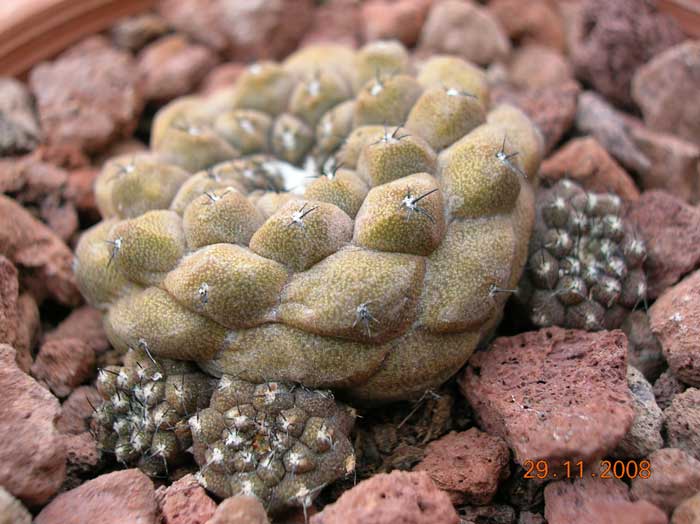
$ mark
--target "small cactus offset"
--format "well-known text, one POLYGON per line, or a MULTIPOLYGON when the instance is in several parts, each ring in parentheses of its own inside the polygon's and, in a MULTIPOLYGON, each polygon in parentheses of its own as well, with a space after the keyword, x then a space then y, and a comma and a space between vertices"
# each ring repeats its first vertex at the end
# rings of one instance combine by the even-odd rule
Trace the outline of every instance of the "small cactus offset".
POLYGON ((105 400, 101 405, 96 407, 93 416, 93 427, 99 448, 102 452, 113 453, 117 461, 128 466, 136 466, 151 476, 168 476, 170 468, 184 462, 187 457, 186 452, 193 443, 188 423, 189 416, 208 406, 215 381, 190 363, 161 359, 157 362, 150 357, 146 348, 127 352, 124 367, 113 366, 100 370, 97 383, 98 390, 105 400))
POLYGON ((224 374, 213 394, 210 407, 190 416, 189 423, 194 441, 193 450, 201 471, 196 475, 199 482, 211 492, 222 498, 237 495, 254 496, 261 500, 271 514, 292 506, 307 508, 325 485, 354 472, 355 460, 353 449, 348 437, 354 423, 354 410, 336 402, 330 392, 318 391, 276 382, 253 384, 224 374))
POLYGON ((526 300, 532 322, 539 326, 554 325, 592 331, 618 328, 629 311, 646 302, 647 283, 642 265, 646 256, 645 244, 624 220, 621 211, 622 201, 614 194, 588 192, 570 180, 564 180, 538 194, 536 224, 532 239, 528 266, 520 286, 520 296, 526 300))

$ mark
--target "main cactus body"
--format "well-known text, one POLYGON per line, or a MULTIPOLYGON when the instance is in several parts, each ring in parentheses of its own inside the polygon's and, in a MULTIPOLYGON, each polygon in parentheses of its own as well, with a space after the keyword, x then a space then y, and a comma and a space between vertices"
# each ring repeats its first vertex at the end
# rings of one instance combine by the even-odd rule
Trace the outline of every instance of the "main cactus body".
POLYGON ((110 160, 96 182, 96 197, 104 220, 85 233, 77 248, 76 278, 87 300, 103 310, 107 334, 115 348, 145 347, 153 357, 193 361, 214 376, 228 375, 254 383, 277 381, 333 390, 348 398, 368 402, 409 398, 438 385, 458 370, 500 319, 508 290, 516 286, 527 258, 527 246, 534 218, 533 183, 542 156, 540 134, 520 111, 510 106, 490 108, 486 78, 480 69, 453 57, 436 57, 414 65, 399 43, 379 42, 355 51, 339 46, 308 47, 281 63, 252 64, 233 87, 207 98, 185 97, 161 109, 153 124, 151 152, 110 160))

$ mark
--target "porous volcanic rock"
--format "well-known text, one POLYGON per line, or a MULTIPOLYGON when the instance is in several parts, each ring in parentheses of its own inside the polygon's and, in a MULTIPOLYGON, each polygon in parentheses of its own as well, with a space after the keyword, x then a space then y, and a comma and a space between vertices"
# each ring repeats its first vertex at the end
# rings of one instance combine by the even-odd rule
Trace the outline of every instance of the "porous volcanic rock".
POLYGON ((429 10, 433 4, 433 0, 368 0, 361 4, 362 25, 364 37, 366 41, 395 39, 400 41, 407 46, 414 46, 418 39, 429 10))
POLYGON ((633 180, 599 143, 594 137, 581 137, 569 141, 541 164, 540 176, 553 182, 563 178, 570 178, 582 185, 585 189, 597 192, 611 192, 615 193, 625 200, 632 201, 639 199, 639 192, 633 180))
POLYGON ((94 152, 103 148, 116 138, 129 136, 135 127, 143 106, 139 76, 134 61, 128 52, 115 50, 104 37, 96 36, 84 41, 64 53, 53 62, 40 64, 33 69, 30 75, 30 87, 36 99, 40 122, 49 143, 74 145, 87 152, 94 152))
POLYGON ((30 95, 25 85, 13 78, 0 78, 0 157, 28 152, 38 145, 41 133, 33 107, 30 95))
POLYGON ((67 318, 61 321, 56 328, 45 335, 44 341, 65 339, 66 338, 77 338, 86 344, 96 353, 101 353, 107 350, 110 346, 104 331, 101 312, 95 308, 85 305, 71 311, 67 318))
POLYGON ((12 263, 5 257, 0 254, 0 343, 12 345, 15 341, 17 336, 17 312, 19 292, 18 274, 16 269, 12 263))
POLYGON ((213 516, 206 524, 270 524, 266 512, 260 501, 256 497, 242 496, 234 496, 224 500, 217 508, 213 516))
POLYGON ((114 44, 118 47, 127 49, 133 52, 137 52, 151 42, 167 33, 170 29, 168 24, 162 17, 155 13, 149 12, 125 18, 119 21, 110 28, 110 35, 114 44))
POLYGON ((675 134, 696 144, 700 144, 700 107, 694 102, 700 89, 700 41, 688 41, 663 52, 636 71, 632 84, 632 96, 641 109, 646 124, 653 129, 675 134))
POLYGON ((315 7, 311 24, 299 47, 316 43, 331 42, 356 47, 361 43, 362 31, 362 22, 361 5, 354 0, 327 0, 315 7))
POLYGON ((664 371, 655 382, 653 388, 657 403, 662 410, 667 408, 671 403, 674 397, 688 389, 683 383, 678 380, 670 369, 669 370, 664 371))
POLYGON ((35 524, 123 524, 127 523, 140 524, 155 524, 157 509, 153 484, 147 476, 137 469, 129 469, 102 475, 56 497, 36 517, 35 524))
POLYGON ((498 488, 499 482, 508 477, 509 449, 503 440, 480 431, 475 427, 463 432, 452 432, 429 444, 426 449, 424 458, 413 471, 426 471, 440 489, 447 492, 454 504, 468 504, 485 505, 491 502, 498 488))
POLYGON ((661 346, 658 340, 652 332, 649 323, 649 318, 646 311, 636 310, 629 313, 626 317, 621 326, 622 331, 626 334, 628 341, 628 364, 636 368, 643 373, 644 377, 652 383, 658 378, 665 368, 665 361, 663 355, 661 346))
POLYGON ((631 427, 634 417, 633 406, 626 379, 626 336, 620 331, 589 332, 548 328, 515 336, 498 338, 487 349, 473 355, 459 381, 460 388, 467 398, 482 429, 505 440, 514 452, 516 461, 521 464, 526 460, 548 460, 551 468, 568 460, 582 460, 589 465, 613 450, 631 427))
POLYGON ((78 338, 63 338, 49 341, 43 344, 31 369, 32 375, 50 388, 53 393, 60 398, 65 398, 76 388, 88 380, 95 370, 95 353, 88 345, 78 338))
POLYGON ((667 524, 668 519, 662 510, 647 501, 631 501, 628 487, 620 480, 585 477, 572 481, 560 481, 549 483, 545 489, 545 514, 548 524, 667 524))
POLYGON ((557 85, 573 79, 573 71, 570 64, 563 54, 547 46, 536 44, 531 44, 520 48, 515 51, 511 60, 509 77, 512 83, 524 89, 541 89, 557 85))
POLYGON ((494 524, 515 524, 516 520, 516 514, 513 508, 504 504, 494 504, 486 506, 464 506, 459 509, 461 520, 461 524, 479 524, 483 523, 494 524))
POLYGON ((388 474, 378 474, 364 481, 345 493, 334 503, 325 507, 323 511, 311 517, 311 524, 389 524, 400 522, 415 524, 458 524, 460 520, 447 495, 436 487, 428 474, 424 472, 411 472, 395 471, 388 474))
POLYGON ((213 515, 218 505, 210 498, 199 484, 192 474, 188 474, 167 487, 161 487, 157 489, 156 496, 162 517, 162 524, 206 524, 213 515))
POLYGON ((521 44, 537 43, 562 52, 566 51, 566 43, 562 17, 555 2, 551 0, 529 0, 525 2, 518 0, 492 0, 487 6, 503 26, 510 39, 521 44))
POLYGON ((691 386, 700 387, 700 270, 697 270, 679 283, 664 292, 652 306, 649 311, 651 329, 660 341, 664 355, 670 368, 678 379, 691 386))
POLYGON ((671 524, 696 524, 700 523, 700 491, 697 494, 691 497, 678 506, 674 512, 671 520, 671 524))
POLYGON ((669 407, 664 410, 665 425, 668 445, 671 447, 681 449, 696 459, 700 460, 700 389, 689 387, 686 391, 674 396, 669 407))
POLYGON ((94 386, 80 386, 73 391, 63 403, 61 407, 61 414, 56 423, 56 427, 61 433, 68 434, 80 434, 89 430, 90 426, 90 421, 94 411, 102 402, 102 397, 94 386))
POLYGON ((0 460, 0 484, 16 497, 31 506, 44 504, 58 491, 66 475, 65 463, 66 455, 62 439, 54 424, 60 412, 59 403, 52 394, 16 366, 14 348, 3 344, 0 348, 0 390, 2 394, 2 401, 0 405, 0 460))
POLYGON ((16 351, 16 360, 19 366, 25 373, 29 373, 33 360, 33 350, 39 336, 40 330, 40 313, 36 302, 32 295, 25 292, 18 296, 18 308, 16 336, 13 346, 16 351))
POLYGON ((637 477, 631 481, 631 495, 636 499, 648 501, 664 510, 669 514, 683 501, 700 491, 700 462, 680 449, 672 448, 663 448, 651 454, 647 459, 651 463, 652 473, 647 479, 637 477))
POLYGON ((647 259, 645 263, 648 285, 648 298, 655 299, 668 287, 676 283, 680 278, 700 265, 700 208, 688 205, 679 198, 660 190, 644 191, 639 199, 630 205, 627 216, 645 242, 647 249, 647 259))

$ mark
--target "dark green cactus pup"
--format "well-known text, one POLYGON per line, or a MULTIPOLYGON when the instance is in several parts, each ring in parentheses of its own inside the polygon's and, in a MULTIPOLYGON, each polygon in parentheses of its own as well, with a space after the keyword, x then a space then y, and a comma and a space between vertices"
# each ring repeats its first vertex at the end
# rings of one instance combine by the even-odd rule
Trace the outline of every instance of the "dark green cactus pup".
POLYGON ((256 496, 271 514, 290 506, 308 507, 323 487, 339 478, 354 473, 355 457, 348 435, 354 423, 354 413, 352 409, 335 402, 330 392, 315 391, 278 382, 266 382, 255 384, 224 375, 213 393, 210 407, 191 416, 189 422, 194 442, 193 447, 195 458, 200 467, 197 477, 200 483, 215 495, 224 498, 235 495, 256 496))
POLYGON ((555 325, 592 331, 618 328, 629 311, 646 301, 647 282, 642 265, 646 256, 646 246, 621 216, 621 199, 615 195, 588 192, 572 181, 563 180, 551 188, 539 192, 537 200, 537 218, 531 245, 528 268, 520 286, 520 297, 526 300, 532 322, 539 326, 555 325))
POLYGON ((215 380, 200 371, 191 363, 160 359, 156 362, 149 357, 146 348, 127 352, 124 367, 110 367, 100 370, 97 383, 98 390, 105 400, 95 411, 93 418, 93 427, 100 451, 114 454, 117 461, 128 466, 136 466, 152 476, 162 476, 168 474, 170 468, 184 462, 188 448, 193 444, 188 422, 191 415, 208 406, 215 380))
POLYGON ((87 300, 104 311, 105 326, 112 345, 125 350, 145 342, 155 359, 192 360, 213 376, 231 375, 256 384, 271 381, 331 389, 344 398, 369 403, 417 397, 444 382, 466 362, 480 341, 498 325, 508 293, 520 280, 534 218, 534 182, 542 155, 542 138, 524 114, 512 106, 490 107, 487 80, 482 70, 455 57, 438 56, 416 64, 398 42, 373 42, 356 51, 340 46, 308 46, 281 63, 252 64, 232 87, 206 98, 191 96, 174 101, 159 112, 154 121, 150 153, 108 161, 96 184, 97 200, 105 220, 84 234, 77 249, 76 278, 87 300))

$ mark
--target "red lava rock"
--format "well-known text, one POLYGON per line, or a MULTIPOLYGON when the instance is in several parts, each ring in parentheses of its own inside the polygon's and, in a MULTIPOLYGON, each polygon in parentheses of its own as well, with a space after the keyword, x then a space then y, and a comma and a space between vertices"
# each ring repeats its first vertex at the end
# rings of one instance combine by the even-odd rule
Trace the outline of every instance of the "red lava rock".
POLYGON ((623 200, 634 201, 639 198, 639 192, 633 180, 610 156, 595 138, 588 137, 574 139, 569 141, 542 164, 540 174, 544 178, 553 182, 566 177, 571 178, 589 190, 599 192, 612 192, 618 194, 623 200))
POLYGON ((700 521, 700 491, 695 495, 688 499, 678 506, 674 512, 671 520, 671 524, 698 524, 700 521))
POLYGON ((14 155, 30 151, 37 146, 41 138, 41 132, 33 109, 31 97, 25 85, 13 78, 0 78, 0 156, 14 155))
POLYGON ((644 240, 647 248, 647 258, 645 265, 648 283, 648 298, 655 299, 668 287, 676 283, 680 278, 700 265, 700 208, 690 206, 678 198, 664 191, 653 190, 644 192, 639 199, 631 204, 627 212, 627 217, 644 240))
POLYGON ((130 469, 102 475, 58 496, 37 515, 34 524, 123 524, 128 523, 155 524, 157 508, 152 481, 144 474, 137 469, 130 469))
POLYGON ((42 156, 42 151, 38 150, 31 154, 6 160, 0 161, 0 189, 4 192, 13 194, 20 203, 38 204, 46 198, 56 194, 60 197, 68 178, 68 172, 55 164, 44 160, 42 156))
POLYGON ((629 431, 612 454, 615 458, 642 459, 663 446, 664 442, 661 432, 664 420, 664 416, 655 399, 652 386, 644 377, 642 373, 632 366, 628 366, 627 375, 627 381, 632 396, 635 415, 634 421, 629 431))
POLYGON ((504 505, 491 505, 487 506, 466 506, 460 509, 461 522, 468 524, 478 524, 482 523, 495 524, 515 524, 515 511, 510 506, 504 505))
POLYGON ((226 52, 230 46, 229 39, 222 25, 222 19, 219 7, 221 0, 160 0, 157 5, 158 14, 165 19, 167 23, 179 31, 190 36, 195 40, 204 44, 218 52, 226 52))
POLYGON ((648 457, 652 470, 651 475, 646 480, 638 477, 631 481, 631 493, 633 498, 650 502, 670 514, 681 502, 700 491, 700 462, 680 449, 666 448, 655 451, 648 457))
POLYGON ((663 410, 670 406, 673 399, 676 395, 681 393, 686 390, 686 386, 675 377, 671 370, 667 370, 661 374, 654 384, 653 389, 658 406, 663 410))
POLYGON ((537 44, 531 44, 519 48, 514 52, 510 66, 510 80, 521 88, 542 89, 566 82, 573 79, 573 72, 570 64, 561 53, 549 47, 537 44))
POLYGON ((333 42, 355 47, 360 43, 362 19, 359 3, 354 0, 326 0, 315 8, 311 25, 301 43, 300 47, 310 44, 322 42, 333 42))
POLYGON ((77 338, 64 338, 55 340, 49 340, 43 344, 31 369, 32 375, 40 381, 46 384, 54 394, 61 398, 65 398, 77 387, 88 380, 95 370, 95 353, 86 343, 77 338))
POLYGON ((31 514, 29 512, 21 503, 3 488, 0 486, 0 521, 4 524, 31 524, 32 520, 31 514))
POLYGON ((460 389, 467 398, 482 429, 505 440, 514 452, 516 461, 521 464, 526 460, 547 460, 552 468, 566 460, 582 460, 589 465, 614 449, 630 428, 635 416, 626 379, 626 338, 621 331, 590 332, 548 328, 511 337, 499 337, 485 350, 474 354, 459 381, 460 389))
POLYGON ((545 518, 549 524, 667 524, 668 520, 663 511, 649 502, 643 501, 632 502, 627 486, 619 479, 604 479, 585 477, 574 481, 560 481, 549 483, 545 489, 545 518))
POLYGON ((700 269, 671 288, 666 290, 651 307, 649 312, 651 329, 660 341, 664 355, 670 368, 678 379, 689 385, 700 387, 700 319, 700 269))
POLYGON ((424 25, 420 40, 421 53, 428 55, 441 53, 456 55, 481 65, 487 65, 495 61, 503 60, 509 55, 511 48, 509 40, 500 24, 488 10, 469 1, 457 0, 443 0, 433 6, 424 25))
POLYGON ((73 255, 68 247, 47 227, 33 217, 12 199, 0 195, 0 214, 4 219, 3 223, 4 227, 0 228, 0 253, 10 259, 20 271, 20 280, 40 302, 47 294, 62 304, 72 306, 77 305, 81 300, 80 294, 77 288, 72 270, 73 255))
POLYGON ((135 129, 143 104, 136 65, 129 54, 112 48, 106 39, 96 36, 88 39, 65 52, 55 62, 39 64, 30 72, 30 87, 36 99, 42 127, 49 142, 61 144, 68 143, 79 146, 83 150, 90 153, 100 150, 116 138, 129 135, 135 129))
POLYGON ((144 13, 123 19, 112 26, 110 30, 110 34, 113 42, 116 46, 133 52, 137 52, 149 43, 166 34, 169 30, 168 23, 160 16, 154 13, 144 13))
POLYGON ((576 81, 569 81, 564 83, 540 89, 521 90, 510 87, 496 87, 492 92, 491 98, 496 103, 508 102, 515 105, 525 112, 541 131, 545 140, 545 152, 549 153, 559 142, 572 125, 576 114, 577 98, 581 88, 576 81))
POLYGON ((675 134, 696 144, 700 144, 700 108, 694 102, 700 89, 700 41, 688 41, 663 52, 638 69, 632 83, 632 96, 642 111, 645 123, 653 129, 675 134))
POLYGON ((37 342, 40 332, 40 319, 38 307, 34 298, 28 293, 22 293, 18 299, 18 308, 17 333, 13 347, 16 349, 16 358, 18 366, 26 373, 29 373, 33 360, 33 350, 37 342))
POLYGON ((84 432, 76 435, 64 435, 64 445, 66 450, 67 460, 67 477, 60 490, 64 491, 76 488, 87 478, 93 476, 102 465, 101 460, 101 455, 98 449, 96 439, 88 432, 84 432))
POLYGON ((18 368, 15 362, 15 350, 7 345, 0 345, 0 390, 2 394, 0 409, 0 483, 7 490, 25 503, 32 506, 44 504, 57 492, 66 476, 65 463, 66 453, 61 436, 53 425, 60 412, 59 404, 53 395, 18 368))
POLYGON ((423 459, 414 470, 427 472, 439 488, 448 493, 453 504, 470 504, 485 505, 491 502, 498 488, 499 482, 507 477, 509 473, 508 467, 510 455, 508 447, 502 439, 488 435, 472 427, 467 431, 458 433, 452 432, 428 445, 423 459))
POLYGON ((13 345, 17 337, 18 309, 19 286, 17 270, 11 262, 5 257, 0 254, 0 344, 6 344, 13 345))
POLYGON ((76 338, 84 342, 96 353, 101 353, 107 350, 110 346, 104 330, 101 312, 91 306, 86 305, 75 309, 53 330, 46 334, 45 340, 47 341, 68 338, 76 338))
POLYGON ((700 389, 690 388, 685 391, 674 396, 669 407, 665 409, 664 414, 666 428, 667 440, 669 447, 681 449, 696 459, 700 460, 700 389))
POLYGON ((545 524, 545 520, 540 514, 536 513, 532 513, 527 511, 524 511, 519 514, 518 524, 545 524))
POLYGON ((246 69, 246 64, 238 62, 231 62, 222 64, 212 69, 203 80, 201 86, 201 90, 203 94, 210 94, 220 89, 232 87, 238 78, 246 69))
POLYGON ((665 361, 659 341, 653 334, 649 325, 649 319, 647 313, 639 310, 628 313, 621 326, 622 331, 626 334, 628 341, 628 364, 641 371, 646 379, 651 382, 655 381, 662 372, 665 366, 665 361))
POLYGON ((265 509, 257 498, 244 496, 235 496, 226 499, 219 505, 214 514, 207 524, 269 524, 265 509))
POLYGON ((636 0, 584 0, 568 36, 571 58, 578 76, 590 83, 601 93, 617 104, 631 105, 630 84, 636 70, 655 55, 668 48, 682 41, 684 37, 676 21, 666 15, 657 13, 653 3, 636 0))
POLYGON ((494 0, 489 3, 488 7, 502 25, 510 39, 521 44, 537 43, 564 52, 566 48, 566 42, 562 18, 558 10, 557 4, 551 0, 529 0, 525 2, 518 0, 494 0))
POLYGON ((95 387, 91 386, 82 386, 75 389, 62 404, 61 414, 56 423, 56 427, 61 433, 79 435, 89 430, 90 422, 94 409, 102 403, 103 399, 95 387))
POLYGON ((412 472, 394 471, 388 474, 379 474, 363 481, 345 493, 334 503, 325 507, 321 512, 311 518, 311 524, 392 524, 398 522, 409 524, 459 524, 459 518, 451 504, 448 496, 434 485, 428 474, 424 472, 412 472))
POLYGON ((217 506, 198 483, 191 473, 178 480, 168 487, 160 487, 156 492, 156 497, 161 512, 163 524, 204 524, 213 516, 217 506))
POLYGON ((417 42, 427 15, 434 0, 368 0, 362 4, 361 10, 364 33, 366 41, 395 39, 400 41, 407 46, 413 46, 417 42))
POLYGON ((205 76, 217 63, 218 59, 215 53, 205 46, 191 43, 186 36, 178 34, 163 37, 150 44, 142 50, 138 56, 138 68, 144 83, 144 94, 146 99, 162 103, 192 92, 205 76))

